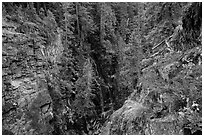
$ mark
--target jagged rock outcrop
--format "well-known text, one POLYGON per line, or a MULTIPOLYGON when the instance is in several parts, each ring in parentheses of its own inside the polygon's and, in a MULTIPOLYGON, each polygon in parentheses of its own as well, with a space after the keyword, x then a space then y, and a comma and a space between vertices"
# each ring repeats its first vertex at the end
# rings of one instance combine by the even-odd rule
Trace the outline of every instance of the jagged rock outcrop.
MULTIPOLYGON (((9 21, 3 20, 3 28, 2 61, 2 99, 2 120, 3 134, 16 134, 20 135, 27 134, 25 135, 42 134, 51 134, 53 130, 53 126, 48 122, 53 119, 53 101, 49 91, 47 82, 44 71, 47 65, 47 62, 42 54, 40 47, 34 48, 32 47, 33 43, 31 38, 24 34, 16 32, 17 25, 9 21)), ((59 44, 60 36, 55 44, 59 44)))

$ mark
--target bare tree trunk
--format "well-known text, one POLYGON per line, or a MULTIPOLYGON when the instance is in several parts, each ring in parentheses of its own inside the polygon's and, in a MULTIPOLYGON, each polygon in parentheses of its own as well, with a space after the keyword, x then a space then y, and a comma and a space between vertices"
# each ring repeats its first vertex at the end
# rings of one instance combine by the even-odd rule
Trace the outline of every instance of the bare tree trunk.
POLYGON ((77 29, 78 35, 78 39, 80 43, 80 47, 81 45, 80 31, 79 20, 79 9, 77 1, 75 4, 76 8, 76 13, 77 19, 76 17, 77 21, 77 29))
MULTIPOLYGON (((102 12, 102 3, 100 4, 99 2, 98 7, 98 8, 100 12, 100 41, 101 47, 103 44, 103 28, 102 15, 103 17, 102 12)), ((101 89, 100 91, 100 95, 101 105, 101 110, 103 114, 104 111, 104 104, 103 93, 101 89)))
POLYGON ((79 3, 76 2, 75 4, 76 8, 76 13, 77 19, 76 17, 77 21, 77 28, 78 36, 79 46, 78 50, 79 58, 79 67, 80 65, 82 69, 80 69, 80 71, 81 73, 79 74, 82 74, 83 68, 82 67, 85 61, 84 56, 83 58, 83 53, 82 46, 83 48, 83 43, 82 39, 81 34, 82 33, 80 29, 80 23, 79 8, 80 8, 79 5, 80 7, 79 3))
POLYGON ((38 15, 40 14, 40 2, 36 2, 37 8, 36 10, 38 15))
MULTIPOLYGON (((68 32, 67 27, 68 27, 67 22, 68 20, 66 16, 65 17, 65 27, 66 31, 65 42, 66 44, 64 45, 67 45, 67 40, 68 42, 67 37, 68 32)), ((66 10, 66 12, 67 12, 67 11, 66 10)))
POLYGON ((47 13, 46 2, 43 2, 44 12, 45 10, 45 16, 47 16, 47 13))

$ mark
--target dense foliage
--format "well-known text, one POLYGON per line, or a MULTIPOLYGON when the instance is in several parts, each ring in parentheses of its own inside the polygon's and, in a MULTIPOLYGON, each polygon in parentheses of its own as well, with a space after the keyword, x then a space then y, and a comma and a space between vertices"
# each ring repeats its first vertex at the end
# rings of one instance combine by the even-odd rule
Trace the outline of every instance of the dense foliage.
MULTIPOLYGON (((167 113, 177 113, 182 115, 186 121, 182 123, 182 129, 192 134, 202 130, 202 55, 201 35, 202 21, 202 3, 170 3, 166 2, 150 3, 130 3, 126 2, 120 3, 79 3, 71 2, 67 3, 55 2, 26 2, 22 3, 12 2, 8 3, 4 2, 2 6, 3 49, 8 44, 17 48, 16 60, 24 61, 30 68, 22 73, 33 70, 38 70, 43 74, 38 78, 41 82, 37 85, 42 85, 48 92, 45 96, 38 94, 37 99, 34 100, 26 115, 32 122, 30 123, 34 129, 33 134, 100 134, 105 125, 110 118, 117 118, 115 115, 123 113, 119 108, 128 106, 124 101, 131 99, 137 102, 128 104, 138 108, 140 102, 146 107, 150 108, 155 111, 152 115, 151 118, 167 116, 167 113), (49 98, 52 109, 52 116, 47 123, 43 123, 38 109, 43 98, 49 98), (28 64, 30 58, 32 58, 43 67, 39 69, 32 64, 28 64), (160 116, 154 105, 162 98, 163 99, 159 110, 160 116), (48 123, 49 127, 41 125, 48 123), (28 51, 32 50, 32 54, 28 51)), ((141 134, 138 132, 126 133, 116 128, 113 133, 108 131, 108 134, 141 134)), ((12 78, 3 77, 3 95, 9 85, 5 83, 12 78)), ((3 67, 10 60, 14 59, 9 57, 3 60, 3 67)), ((11 134, 8 128, 4 128, 3 134, 11 134)), ((23 134, 22 132, 12 129, 13 134, 23 134)), ((3 114, 7 112, 7 108, 3 109, 3 114)), ((3 50, 1 55, 8 55, 3 50)), ((32 72, 35 76, 39 73, 32 72)), ((130 115, 129 120, 133 118, 130 115)))

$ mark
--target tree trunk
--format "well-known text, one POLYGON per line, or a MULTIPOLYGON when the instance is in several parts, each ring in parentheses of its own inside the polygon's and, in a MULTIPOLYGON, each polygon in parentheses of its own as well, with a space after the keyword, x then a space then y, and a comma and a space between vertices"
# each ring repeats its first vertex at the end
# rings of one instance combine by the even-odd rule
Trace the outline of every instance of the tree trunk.
POLYGON ((38 15, 40 14, 40 2, 36 2, 36 6, 37 6, 36 10, 38 15))
POLYGON ((77 1, 75 4, 76 8, 76 14, 77 18, 76 16, 77 22, 77 27, 78 39, 81 47, 82 42, 81 44, 81 41, 80 32, 81 34, 80 30, 79 21, 79 9, 77 1))
POLYGON ((81 35, 80 24, 79 8, 79 6, 77 2, 75 4, 76 10, 76 14, 77 18, 76 16, 77 21, 77 25, 78 39, 79 45, 78 49, 79 59, 79 67, 80 65, 82 69, 80 69, 81 74, 80 72, 81 75, 83 71, 83 65, 85 61, 85 60, 83 56, 83 49, 82 51, 83 43, 81 35))
MULTIPOLYGON (((100 3, 99 2, 98 7, 100 14, 100 43, 102 47, 103 44, 103 28, 102 15, 102 3, 100 3)), ((100 95, 101 105, 101 110, 103 114, 104 111, 104 104, 103 93, 101 89, 100 91, 100 95)))
MULTIPOLYGON (((66 16, 65 17, 65 27, 66 31, 65 42, 66 44, 65 45, 69 44, 66 42, 68 41, 67 38, 68 33, 67 26, 68 28, 67 22, 68 20, 66 16)), ((65 12, 67 12, 66 10, 65 12)))
POLYGON ((114 103, 113 106, 114 104, 113 108, 117 107, 118 106, 117 99, 119 99, 119 96, 116 95, 119 94, 120 90, 120 68, 121 68, 120 64, 122 56, 121 52, 122 48, 123 45, 121 44, 125 43, 121 40, 123 40, 118 31, 116 31, 116 40, 117 42, 115 46, 114 47, 114 51, 116 52, 115 63, 116 61, 115 70, 115 74, 113 82, 114 82, 114 86, 113 95, 112 99, 114 103))

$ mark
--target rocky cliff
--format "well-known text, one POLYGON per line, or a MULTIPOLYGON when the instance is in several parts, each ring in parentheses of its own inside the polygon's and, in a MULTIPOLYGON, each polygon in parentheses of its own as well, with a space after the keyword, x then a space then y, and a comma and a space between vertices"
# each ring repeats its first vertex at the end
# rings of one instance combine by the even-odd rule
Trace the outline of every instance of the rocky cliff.
POLYGON ((43 54, 42 49, 38 46, 34 47, 38 43, 28 35, 24 33, 20 33, 17 29, 19 24, 14 24, 16 23, 5 19, 3 21, 3 31, 2 38, 3 36, 2 53, 2 91, 2 113, 3 121, 2 119, 3 134, 24 134, 28 135, 39 134, 50 134, 53 129, 49 122, 53 117, 53 102, 52 98, 48 89, 47 83, 44 71, 47 69, 48 63, 43 54))

